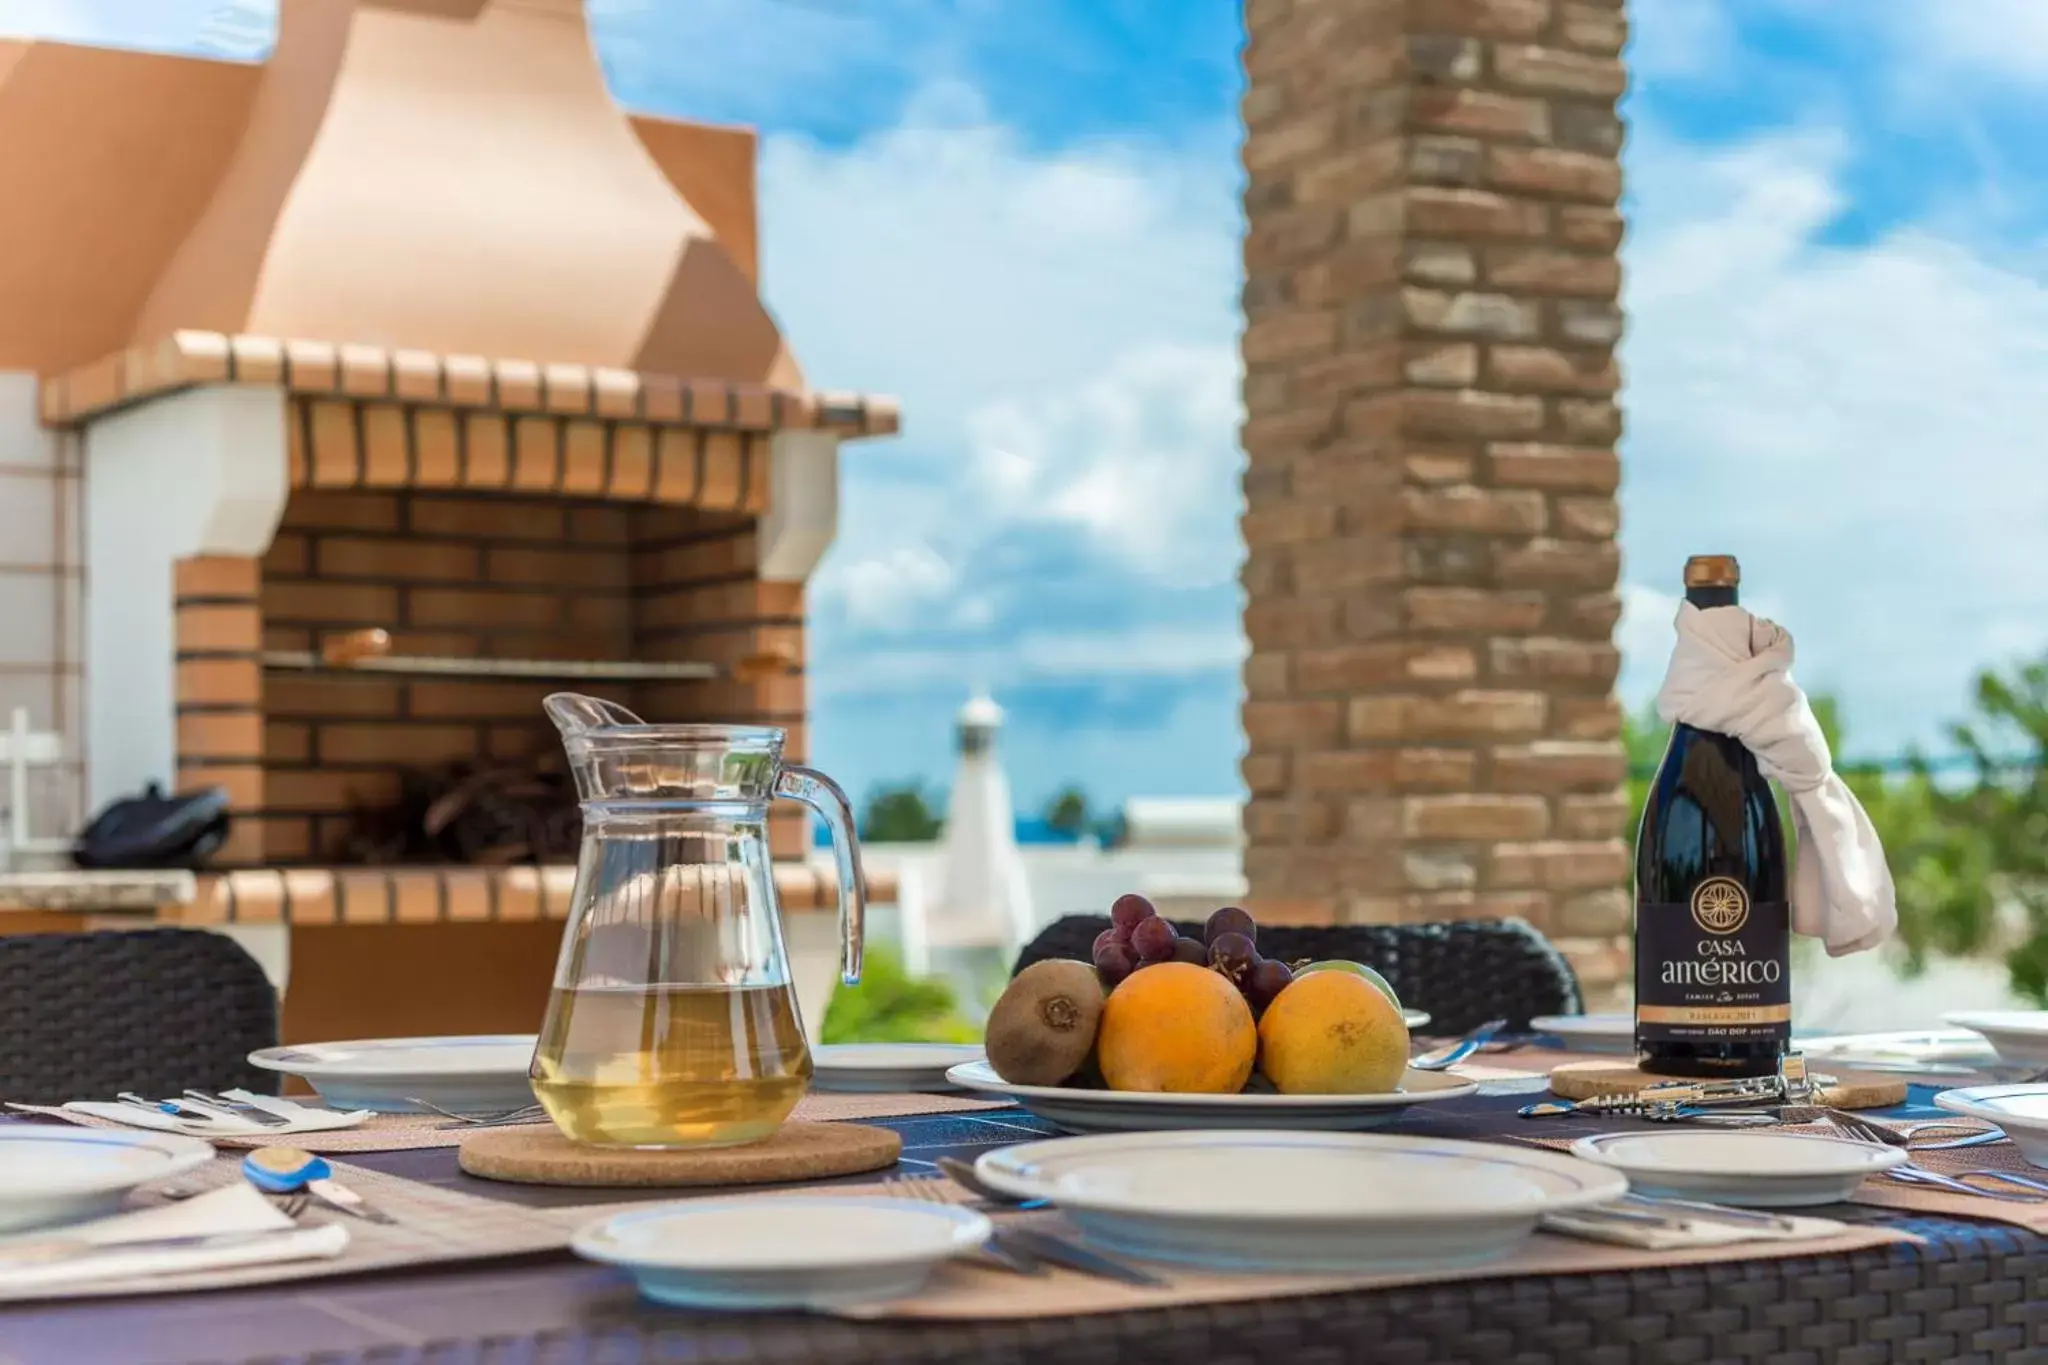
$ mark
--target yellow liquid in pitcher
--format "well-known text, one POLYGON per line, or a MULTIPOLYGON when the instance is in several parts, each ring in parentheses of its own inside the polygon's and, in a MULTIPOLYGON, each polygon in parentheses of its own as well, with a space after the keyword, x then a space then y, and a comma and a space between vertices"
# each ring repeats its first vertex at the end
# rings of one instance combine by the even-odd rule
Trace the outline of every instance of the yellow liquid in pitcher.
POLYGON ((729 988, 691 986, 556 988, 532 1068, 534 1094, 563 1132, 574 1141, 608 1146, 700 1147, 731 1145, 763 1139, 780 1127, 806 1089, 813 1066, 788 985, 729 988))

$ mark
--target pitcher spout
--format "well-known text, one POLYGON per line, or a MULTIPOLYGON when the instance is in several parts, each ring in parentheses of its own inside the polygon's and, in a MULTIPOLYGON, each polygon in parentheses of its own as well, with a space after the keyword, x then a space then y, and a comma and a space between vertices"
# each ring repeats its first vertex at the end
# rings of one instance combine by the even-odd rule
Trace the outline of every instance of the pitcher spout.
POLYGON ((647 724, 639 716, 617 703, 580 694, 564 692, 549 695, 544 702, 544 709, 566 740, 586 735, 595 730, 621 726, 643 726, 647 724))

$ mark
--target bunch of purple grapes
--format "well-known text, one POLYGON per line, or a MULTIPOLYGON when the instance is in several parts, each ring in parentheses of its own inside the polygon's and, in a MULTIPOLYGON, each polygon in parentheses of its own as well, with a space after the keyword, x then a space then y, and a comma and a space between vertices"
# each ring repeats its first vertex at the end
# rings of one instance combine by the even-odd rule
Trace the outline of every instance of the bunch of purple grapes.
POLYGON ((1111 906, 1111 927, 1098 936, 1092 950, 1092 961, 1105 988, 1112 989, 1131 974, 1148 966, 1176 960, 1210 968, 1232 982, 1241 991, 1256 1017, 1294 979, 1291 969, 1282 961, 1260 957, 1256 950, 1256 923, 1247 911, 1234 905, 1220 908, 1208 917, 1200 940, 1181 935, 1143 895, 1125 894, 1111 906))

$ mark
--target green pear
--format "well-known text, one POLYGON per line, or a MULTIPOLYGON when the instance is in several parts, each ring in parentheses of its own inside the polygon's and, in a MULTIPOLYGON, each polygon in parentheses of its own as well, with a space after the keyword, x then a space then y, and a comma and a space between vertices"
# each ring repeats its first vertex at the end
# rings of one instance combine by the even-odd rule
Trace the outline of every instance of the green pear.
POLYGON ((1346 960, 1327 960, 1312 963, 1296 971, 1295 976, 1321 971, 1339 971, 1363 977, 1370 982, 1400 1011, 1403 1007, 1391 984, 1378 971, 1359 963, 1346 960))

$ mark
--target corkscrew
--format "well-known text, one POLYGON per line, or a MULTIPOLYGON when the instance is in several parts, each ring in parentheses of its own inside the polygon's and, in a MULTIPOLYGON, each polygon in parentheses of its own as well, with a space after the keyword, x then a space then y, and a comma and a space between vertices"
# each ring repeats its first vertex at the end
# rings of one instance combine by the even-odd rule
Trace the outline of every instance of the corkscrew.
POLYGON ((1544 1100, 1524 1106, 1517 1112, 1524 1117, 1548 1117, 1575 1114, 1613 1115, 1664 1121, 1695 1119, 1712 1122, 1717 1115, 1732 1118, 1744 1107, 1770 1107, 1811 1102, 1817 1086, 1833 1082, 1833 1077, 1809 1075, 1801 1053, 1786 1053, 1776 1074, 1760 1077, 1659 1082, 1631 1092, 1595 1096, 1582 1100, 1544 1100))

